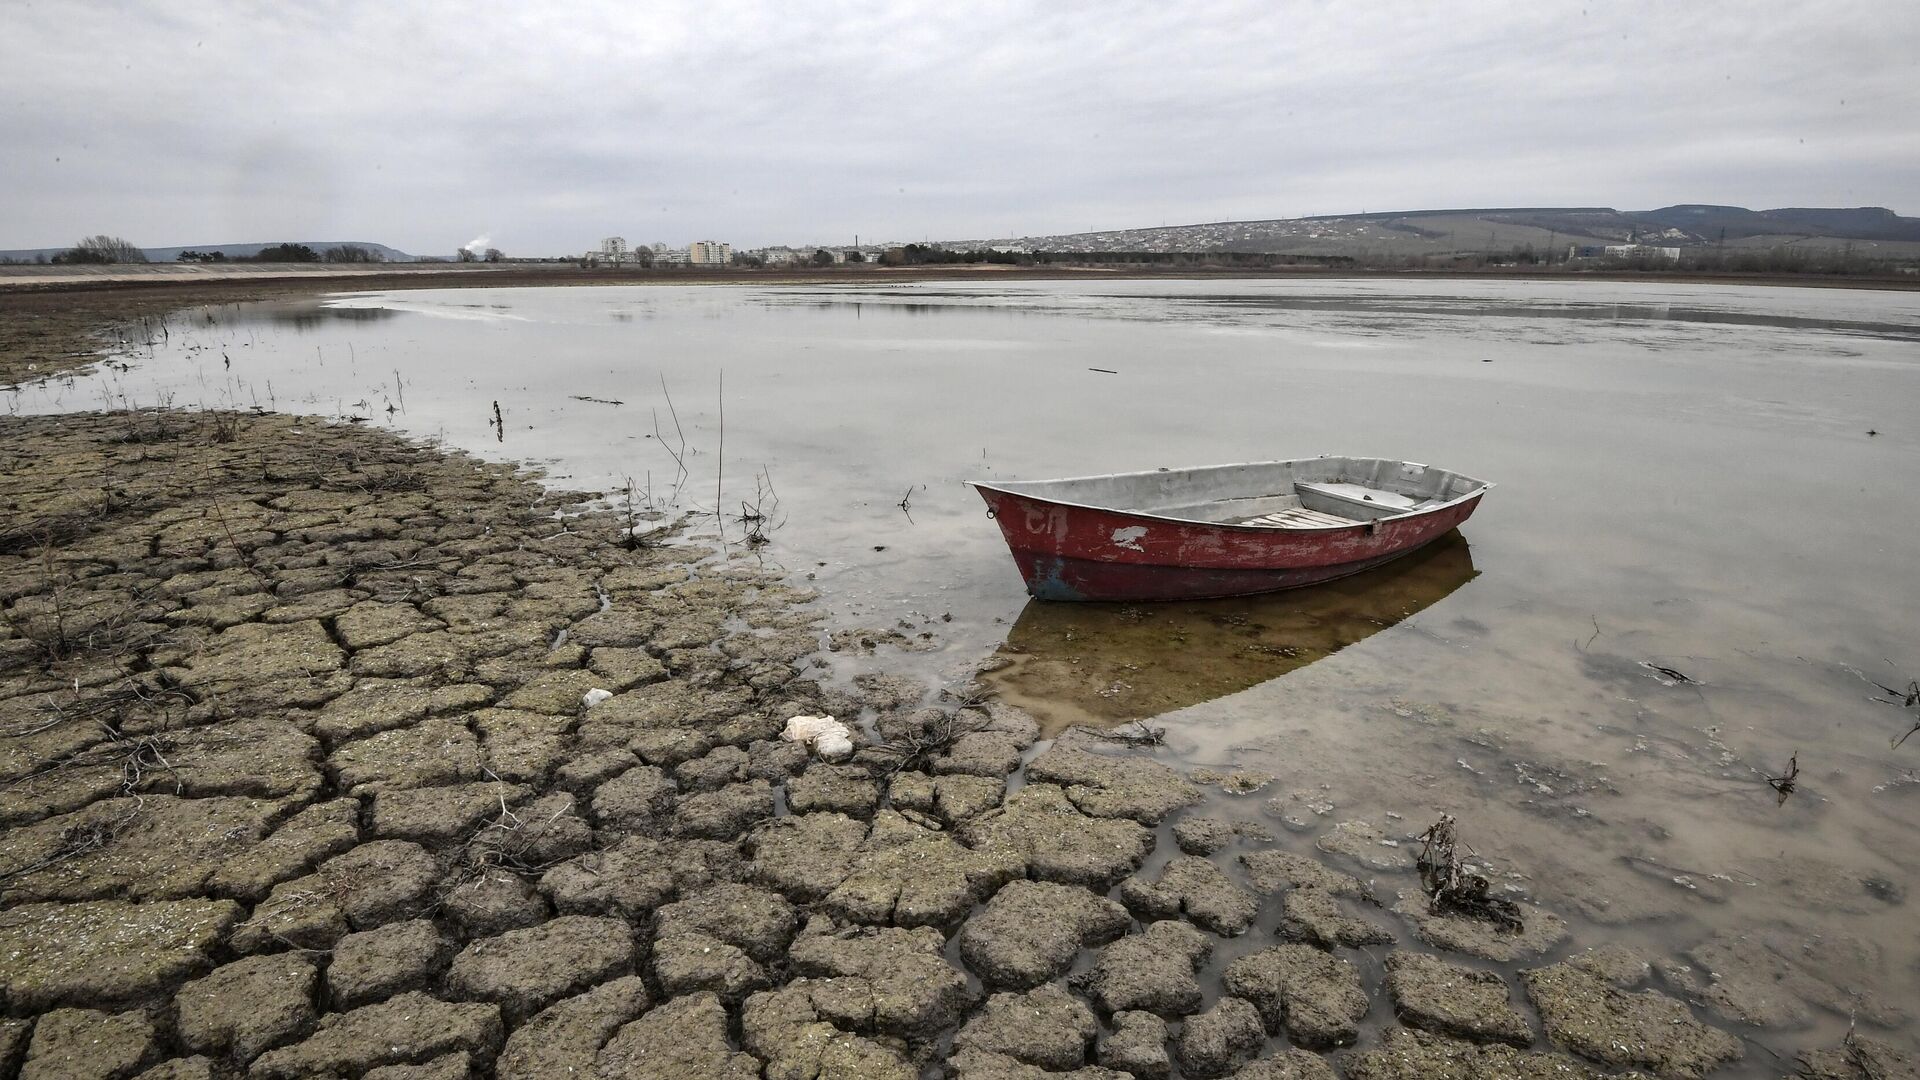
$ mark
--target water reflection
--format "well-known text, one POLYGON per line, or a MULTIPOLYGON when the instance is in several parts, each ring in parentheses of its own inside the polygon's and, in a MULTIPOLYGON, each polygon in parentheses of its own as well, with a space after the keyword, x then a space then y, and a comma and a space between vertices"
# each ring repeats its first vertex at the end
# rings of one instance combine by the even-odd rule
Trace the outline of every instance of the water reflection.
POLYGON ((899 294, 864 288, 857 295, 817 288, 769 292, 760 302, 763 307, 860 311, 864 308, 915 315, 992 308, 996 314, 1166 320, 1183 319, 1218 320, 1222 311, 1241 316, 1288 315, 1363 316, 1370 328, 1398 315, 1401 326, 1429 326, 1434 318, 1471 320, 1470 326, 1490 318, 1618 323, 1671 323, 1796 330, 1903 341, 1920 341, 1920 330, 1908 323, 1842 317, 1834 313, 1790 314, 1732 306, 1677 303, 1665 299, 1636 302, 1572 300, 1540 296, 1497 297, 1480 295, 1402 294, 1380 295, 1318 295, 1295 292, 1205 292, 1170 289, 1166 292, 1093 292, 1013 297, 977 291, 922 288, 899 294), (1164 301, 1167 306, 1140 304, 1148 299, 1164 301))
POLYGON ((1005 698, 1037 715, 1050 733, 1078 722, 1109 726, 1160 714, 1241 691, 1317 661, 1424 610, 1477 576, 1467 539, 1454 531, 1419 552, 1373 571, 1320 586, 1257 597, 1142 605, 1027 603, 995 657, 1000 666, 984 679, 1005 698))
POLYGON ((920 302, 822 299, 817 296, 799 295, 773 295, 759 301, 759 306, 769 309, 790 308, 807 308, 825 311, 851 311, 857 319, 869 308, 877 311, 910 315, 926 315, 949 312, 962 305, 920 302))
POLYGON ((1197 303, 1249 310, 1265 310, 1371 314, 1386 313, 1480 318, 1497 317, 1540 318, 1618 322, 1673 322, 1778 328, 1855 334, 1899 340, 1920 340, 1920 331, 1909 325, 1888 322, 1843 320, 1668 303, 1582 303, 1536 300, 1489 302, 1482 298, 1426 296, 1396 297, 1325 297, 1221 294, 1183 298, 1197 303))
POLYGON ((335 322, 364 323, 382 321, 397 317, 401 312, 392 308, 380 307, 351 307, 326 305, 316 302, 250 305, 235 310, 235 317, 225 320, 231 325, 242 325, 250 321, 303 331, 319 330, 335 322))

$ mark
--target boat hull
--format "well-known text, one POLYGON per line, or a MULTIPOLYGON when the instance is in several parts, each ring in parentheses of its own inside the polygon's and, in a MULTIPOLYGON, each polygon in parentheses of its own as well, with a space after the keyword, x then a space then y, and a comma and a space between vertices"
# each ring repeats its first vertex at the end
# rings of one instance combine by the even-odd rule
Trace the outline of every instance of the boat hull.
POLYGON ((1480 493, 1428 511, 1340 528, 1290 529, 1214 525, 1056 502, 976 484, 996 520, 1033 598, 1058 601, 1163 601, 1251 595, 1307 586, 1360 573, 1420 549, 1466 521, 1478 506, 1480 493))

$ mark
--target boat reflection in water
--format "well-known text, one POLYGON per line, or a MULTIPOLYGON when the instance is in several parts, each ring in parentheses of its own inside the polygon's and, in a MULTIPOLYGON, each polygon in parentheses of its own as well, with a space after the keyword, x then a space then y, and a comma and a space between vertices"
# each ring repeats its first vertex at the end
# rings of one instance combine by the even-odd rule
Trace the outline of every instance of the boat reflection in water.
POLYGON ((1146 718, 1237 692, 1303 667, 1422 611, 1476 577, 1468 543, 1458 532, 1449 533, 1417 552, 1366 573, 1313 587, 1252 597, 1144 604, 1063 604, 1029 601, 981 679, 1007 701, 1036 715, 1048 736, 1076 723, 1108 727, 1146 718))

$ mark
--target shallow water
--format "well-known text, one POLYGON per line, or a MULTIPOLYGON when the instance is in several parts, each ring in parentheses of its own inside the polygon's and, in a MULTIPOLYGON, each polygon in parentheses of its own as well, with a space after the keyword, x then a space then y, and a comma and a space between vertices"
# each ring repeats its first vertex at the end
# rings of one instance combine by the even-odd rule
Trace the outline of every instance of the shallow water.
POLYGON ((1308 665, 1397 624, 1445 598, 1475 577, 1469 543, 1456 531, 1372 573, 1293 592, 1235 599, 1123 605, 1027 603, 1001 643, 985 680, 1003 697, 1020 703, 1040 719, 1045 734, 1079 723, 1107 728, 1145 719, 1251 688, 1308 665))
MULTIPOLYGON (((1224 813, 1323 826, 1360 817, 1404 836, 1451 812, 1477 850, 1573 923, 1577 947, 1614 940, 1672 957, 1723 929, 1771 943, 1798 968, 1912 1011, 1920 965, 1911 896, 1920 884, 1920 738, 1890 746, 1920 715, 1874 699, 1920 675, 1920 513, 1912 496, 1920 475, 1920 293, 1630 284, 1318 280, 1088 281, 835 287, 514 289, 351 295, 300 308, 249 306, 193 312, 117 369, 21 389, 0 402, 23 412, 171 402, 364 416, 494 459, 545 462, 557 484, 610 491, 630 477, 656 503, 725 508, 731 519, 770 482, 780 501, 762 558, 818 583, 837 627, 899 631, 916 652, 840 653, 836 676, 878 667, 958 684, 997 651, 995 686, 1052 722, 1149 718, 1168 730, 1168 760, 1276 774, 1256 795, 1220 798, 1224 813), (1028 478, 1330 453, 1424 460, 1498 483, 1460 535, 1416 559, 1342 583, 1258 600, 1153 606, 1032 606, 966 478, 1028 478), (1799 788, 1783 805, 1765 782, 1798 754, 1799 788), (676 429, 684 432, 690 474, 674 496, 676 429)), ((1810 1007, 1810 1027, 1761 1039, 1782 1050, 1837 1038, 1847 1020, 1835 1007, 1810 1007)))

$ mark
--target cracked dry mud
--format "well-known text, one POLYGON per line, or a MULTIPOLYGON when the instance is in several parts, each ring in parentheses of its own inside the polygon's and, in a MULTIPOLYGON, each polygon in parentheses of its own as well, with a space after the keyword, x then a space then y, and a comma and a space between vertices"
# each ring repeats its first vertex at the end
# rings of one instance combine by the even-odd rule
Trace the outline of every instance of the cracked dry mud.
MULTIPOLYGON (((1256 824, 1205 817, 1200 788, 1152 757, 1072 735, 1041 745, 1032 720, 996 704, 966 706, 958 740, 905 766, 870 742, 944 724, 954 706, 926 709, 927 687, 890 675, 824 687, 806 660, 829 639, 798 591, 758 563, 690 543, 626 549, 613 522, 515 472, 355 428, 280 416, 240 416, 229 440, 202 414, 147 412, 0 420, 0 1019, 0 1080, 705 1078, 1055 1080, 1599 1075, 1593 1064, 1691 1078, 1739 1054, 1738 1043, 1665 995, 1565 962, 1513 977, 1466 965, 1485 935, 1408 912, 1399 947, 1452 949, 1450 961, 1401 952, 1388 965, 1397 1028, 1359 950, 1397 939, 1359 881, 1256 824), (850 763, 820 764, 777 735, 789 715, 828 711, 875 732, 850 763), (1511 1005, 1525 999, 1538 1009, 1539 1033, 1511 1005)), ((1366 825, 1346 823, 1323 846, 1370 876, 1404 869, 1366 825)), ((1896 1048, 1872 1043, 1877 1068, 1911 1068, 1896 1048)), ((1853 1059, 1831 1050, 1809 1060, 1836 1077, 1853 1059)))

